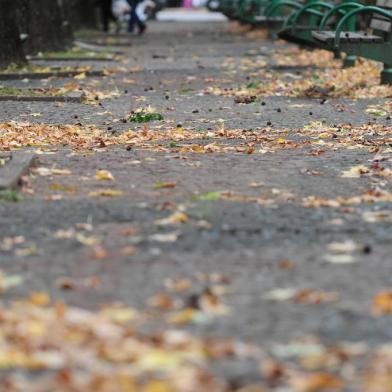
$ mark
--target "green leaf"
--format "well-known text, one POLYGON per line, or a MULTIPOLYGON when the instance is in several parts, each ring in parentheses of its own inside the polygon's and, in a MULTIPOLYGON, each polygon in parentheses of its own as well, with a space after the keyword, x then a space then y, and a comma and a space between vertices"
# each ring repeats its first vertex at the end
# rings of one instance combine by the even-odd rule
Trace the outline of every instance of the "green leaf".
POLYGON ((387 115, 387 112, 381 109, 369 107, 370 108, 366 109, 366 113, 370 114, 376 117, 382 117, 387 115))
POLYGON ((194 195, 193 199, 195 200, 204 201, 215 201, 219 200, 221 196, 220 192, 214 191, 213 192, 209 192, 204 194, 198 195, 194 195))
POLYGON ((194 89, 189 87, 181 89, 178 91, 181 93, 189 93, 194 91, 194 89))

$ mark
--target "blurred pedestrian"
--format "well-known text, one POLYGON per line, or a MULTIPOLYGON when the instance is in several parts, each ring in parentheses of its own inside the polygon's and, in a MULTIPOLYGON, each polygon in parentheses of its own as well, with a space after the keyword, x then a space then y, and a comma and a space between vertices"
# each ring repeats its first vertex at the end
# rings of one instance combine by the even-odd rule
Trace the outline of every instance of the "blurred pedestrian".
POLYGON ((103 29, 103 31, 107 32, 109 31, 109 27, 110 21, 112 21, 116 22, 116 18, 114 16, 112 12, 112 0, 95 0, 95 4, 100 7, 101 11, 101 18, 103 29))
POLYGON ((131 7, 130 18, 128 28, 128 32, 133 32, 136 24, 138 28, 138 34, 141 35, 145 32, 146 28, 146 24, 142 21, 137 13, 137 6, 140 4, 141 0, 128 0, 128 2, 131 7))

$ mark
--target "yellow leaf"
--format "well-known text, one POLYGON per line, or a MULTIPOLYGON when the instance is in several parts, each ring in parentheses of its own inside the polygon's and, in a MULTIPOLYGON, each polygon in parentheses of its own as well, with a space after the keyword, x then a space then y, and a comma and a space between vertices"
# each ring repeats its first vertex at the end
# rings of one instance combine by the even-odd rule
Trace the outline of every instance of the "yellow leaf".
POLYGON ((73 173, 70 170, 66 169, 52 169, 52 174, 57 175, 63 175, 68 176, 66 175, 70 175, 73 173))
POLYGON ((161 219, 155 221, 155 224, 162 226, 168 225, 172 225, 186 223, 189 219, 188 217, 185 213, 179 211, 175 212, 166 218, 161 219))
POLYGON ((159 380, 152 380, 154 381, 150 381, 144 388, 144 392, 172 392, 173 388, 169 384, 167 381, 159 380))
POLYGON ((147 371, 167 370, 174 370, 181 366, 185 362, 186 358, 186 354, 182 355, 182 352, 171 352, 164 350, 157 349, 155 350, 151 350, 140 358, 138 365, 143 369, 147 371))
POLYGON ((43 292, 35 292, 30 295, 29 302, 34 305, 39 306, 46 306, 49 304, 50 300, 49 295, 43 292))
POLYGON ((75 237, 77 241, 86 246, 93 246, 99 244, 100 240, 100 239, 94 236, 87 236, 82 233, 77 233, 75 237))
POLYGON ((74 79, 78 80, 82 80, 86 78, 86 74, 87 73, 83 72, 79 74, 75 76, 74 75, 74 79))
POLYGON ((319 138, 325 139, 330 137, 330 134, 328 132, 324 132, 320 134, 319 133, 319 138))
POLYGON ((135 309, 131 308, 105 308, 101 313, 110 319, 116 322, 121 323, 125 323, 132 320, 136 319, 138 317, 138 313, 135 309))
POLYGON ((168 318, 169 323, 177 324, 182 325, 187 324, 195 320, 195 319, 197 315, 197 311, 195 309, 191 308, 186 308, 182 310, 171 314, 168 318))
POLYGON ((112 173, 107 170, 99 170, 96 172, 96 176, 95 176, 97 180, 108 181, 113 181, 114 179, 112 173))
POLYGON ((389 291, 385 291, 381 292, 374 296, 373 301, 373 309, 376 314, 392 314, 392 292, 390 289, 389 291))
POLYGON ((102 190, 94 191, 91 192, 87 195, 90 197, 117 197, 123 195, 123 192, 119 190, 111 189, 100 189, 102 190))
POLYGON ((366 166, 362 165, 356 165, 358 166, 354 166, 347 170, 342 172, 341 177, 346 178, 357 178, 361 177, 361 175, 369 172, 369 170, 366 166))

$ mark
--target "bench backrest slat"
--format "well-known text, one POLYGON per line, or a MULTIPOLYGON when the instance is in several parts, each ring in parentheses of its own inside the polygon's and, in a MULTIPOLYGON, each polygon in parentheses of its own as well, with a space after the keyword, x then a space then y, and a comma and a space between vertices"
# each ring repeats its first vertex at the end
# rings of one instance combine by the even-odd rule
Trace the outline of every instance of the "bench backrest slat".
MULTIPOLYGON (((384 16, 378 14, 374 14, 372 17, 370 24, 370 28, 372 29, 380 32, 380 34, 392 32, 392 24, 391 19, 388 18, 384 16)), ((392 14, 392 0, 376 0, 376 6, 385 9, 386 11, 390 11, 392 14)))
POLYGON ((381 8, 390 9, 392 9, 392 0, 377 0, 376 5, 377 6, 381 8))
POLYGON ((373 18, 370 23, 370 27, 373 29, 381 31, 388 33, 392 31, 392 25, 391 21, 384 20, 373 18))

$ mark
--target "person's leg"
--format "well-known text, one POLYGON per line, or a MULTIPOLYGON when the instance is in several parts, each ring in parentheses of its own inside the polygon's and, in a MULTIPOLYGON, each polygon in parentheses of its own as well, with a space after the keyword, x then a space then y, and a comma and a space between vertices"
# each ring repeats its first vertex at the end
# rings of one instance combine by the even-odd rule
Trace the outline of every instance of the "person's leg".
POLYGON ((128 25, 128 32, 132 33, 134 30, 135 18, 134 16, 135 12, 135 8, 133 4, 134 2, 134 0, 127 0, 131 8, 130 15, 130 17, 128 25))
POLYGON ((102 0, 101 7, 102 12, 102 16, 103 30, 106 32, 110 31, 109 30, 109 24, 112 13, 111 8, 111 0, 102 0))
POLYGON ((129 3, 132 9, 131 11, 130 18, 129 27, 128 31, 131 32, 133 31, 135 24, 138 26, 139 30, 139 34, 141 34, 145 31, 146 27, 146 26, 140 19, 136 11, 137 5, 139 4, 139 0, 128 0, 129 3))
POLYGON ((108 2, 109 12, 109 19, 113 21, 113 22, 117 22, 117 19, 113 13, 112 7, 113 1, 111 0, 106 1, 108 2))

